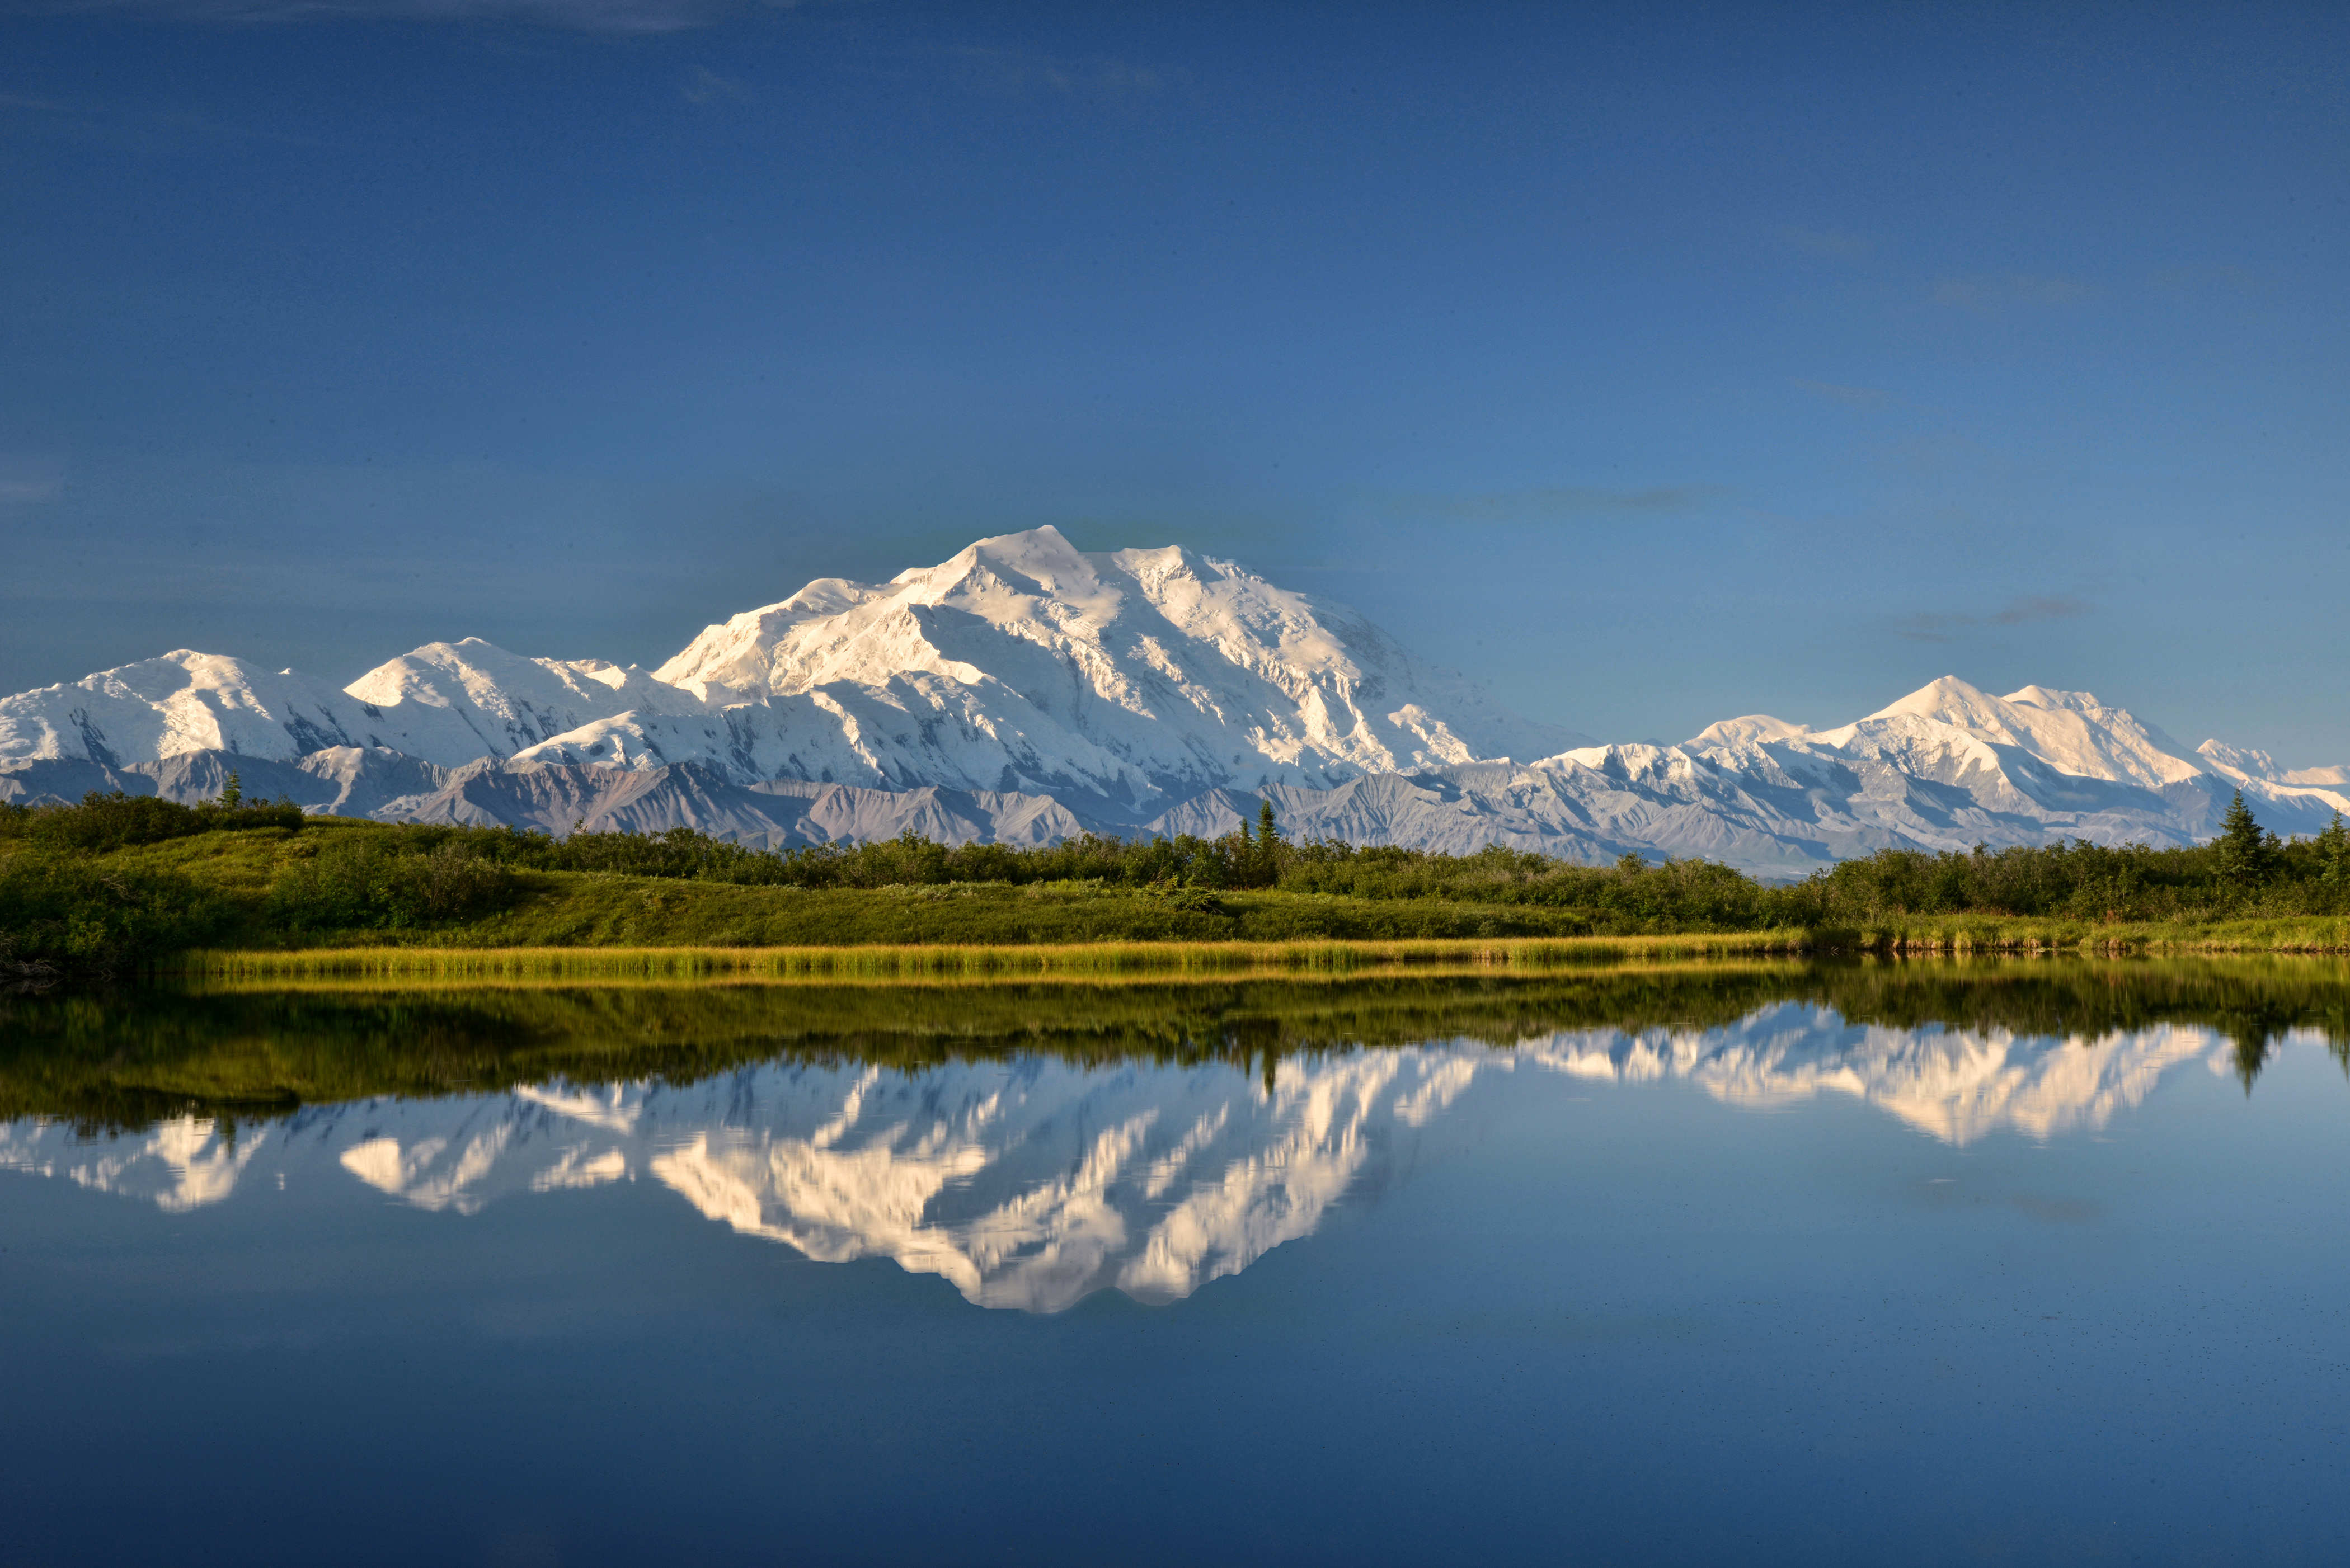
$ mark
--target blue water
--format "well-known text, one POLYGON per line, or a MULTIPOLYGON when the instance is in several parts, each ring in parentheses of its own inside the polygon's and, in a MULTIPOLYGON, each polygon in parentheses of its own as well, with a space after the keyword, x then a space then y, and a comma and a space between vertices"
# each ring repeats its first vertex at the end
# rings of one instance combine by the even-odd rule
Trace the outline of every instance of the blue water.
POLYGON ((2249 1091, 2220 1034, 2189 1023, 2074 1037, 1853 1023, 1818 1006, 1782 1002, 1704 1030, 1565 1029, 1524 1041, 1328 1049, 1258 1068, 1012 1054, 910 1071, 840 1060, 751 1062, 694 1083, 562 1081, 489 1094, 353 1101, 265 1118, 163 1117, 99 1135, 27 1116, 0 1144, 0 1563, 179 1561, 542 1563, 733 1560, 824 1563, 2345 1563, 2350 1543, 2350 1085, 2320 1033, 2283 1035, 2249 1091))

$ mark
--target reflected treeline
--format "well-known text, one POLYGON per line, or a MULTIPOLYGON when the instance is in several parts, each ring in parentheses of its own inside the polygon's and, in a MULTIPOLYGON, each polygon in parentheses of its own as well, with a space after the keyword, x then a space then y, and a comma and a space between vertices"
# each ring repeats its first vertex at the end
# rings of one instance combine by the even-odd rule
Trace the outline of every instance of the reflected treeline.
POLYGON ((782 1061, 916 1069, 951 1061, 1042 1053, 1076 1065, 1227 1064, 1274 1081, 1284 1060, 1347 1049, 1462 1039, 1503 1048, 1564 1030, 1719 1028, 1775 1003, 1807 1002, 1856 1023, 2093 1037, 2170 1023, 2206 1026, 2230 1041, 2246 1090, 2292 1029, 2322 1031, 2350 1072, 2350 966, 2328 959, 2195 961, 1883 961, 1835 965, 1721 963, 1443 979, 1399 975, 1324 981, 1244 979, 1210 982, 344 988, 178 991, 151 988, 0 1000, 0 1119, 35 1116, 67 1120, 91 1133, 129 1129, 187 1112, 234 1120, 283 1116, 307 1103, 495 1092, 560 1078, 582 1084, 658 1078, 681 1085, 753 1064, 782 1061))

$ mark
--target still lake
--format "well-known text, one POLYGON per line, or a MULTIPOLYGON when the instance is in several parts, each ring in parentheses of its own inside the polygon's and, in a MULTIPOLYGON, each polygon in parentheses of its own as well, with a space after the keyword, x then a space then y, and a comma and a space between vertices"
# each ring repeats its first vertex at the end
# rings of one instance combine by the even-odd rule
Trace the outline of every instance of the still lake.
POLYGON ((133 1561, 1025 1563, 2344 1563, 2350 1552, 2350 968, 2314 961, 1734 964, 1494 978, 1055 985, 127 991, 0 999, 0 1565, 133 1561))

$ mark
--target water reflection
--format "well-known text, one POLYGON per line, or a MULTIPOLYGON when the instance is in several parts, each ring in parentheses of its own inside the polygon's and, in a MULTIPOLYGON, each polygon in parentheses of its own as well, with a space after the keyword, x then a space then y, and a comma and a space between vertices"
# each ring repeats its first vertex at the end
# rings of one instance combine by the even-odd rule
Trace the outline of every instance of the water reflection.
MULTIPOLYGON (((1503 1038, 1259 1051, 1244 1028, 1207 1034, 1194 1022, 1147 1049, 1104 1050, 1102 1018, 1087 1024, 1094 1049, 1013 1049, 908 1061, 871 1041, 864 1051, 775 1043, 713 1069, 594 1080, 572 1069, 486 1092, 360 1096, 259 1116, 170 1115, 120 1132, 51 1115, 0 1123, 0 1166, 187 1212, 267 1179, 463 1217, 494 1203, 643 1181, 669 1190, 688 1212, 828 1262, 878 1256, 946 1280, 974 1304, 1052 1313, 1105 1287, 1155 1303, 1180 1299, 1314 1229, 1461 1103, 1533 1072, 1617 1085, 1682 1079, 1731 1107, 1772 1111, 1832 1099, 1858 1100, 1954 1147, 2007 1130, 2042 1140, 2106 1127, 2181 1068, 2244 1078, 2280 1047, 2343 1039, 2287 1002, 2244 1004, 2226 1018, 2043 1033, 1992 1023, 1859 1022, 1818 999, 1765 1000, 1718 1024, 1542 1027, 1544 1010, 1485 996, 1477 1006, 1519 1010, 1503 1038)), ((299 1030, 237 1047, 281 1075, 299 1069, 299 1030)), ((443 1059, 473 1060, 430 1009, 411 1018, 443 1059)), ((525 1029, 501 1037, 507 1060, 537 1048, 525 1029)), ((222 1057, 203 1058, 215 1081, 231 1075, 222 1057)))

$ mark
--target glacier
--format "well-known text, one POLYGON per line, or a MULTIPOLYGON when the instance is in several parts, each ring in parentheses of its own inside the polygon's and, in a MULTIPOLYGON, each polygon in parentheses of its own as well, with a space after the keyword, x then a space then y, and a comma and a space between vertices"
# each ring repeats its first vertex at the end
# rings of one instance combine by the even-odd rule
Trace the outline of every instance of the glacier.
POLYGON ((1271 799, 1290 834, 1462 852, 1496 843, 1596 863, 1624 856, 1704 857, 1777 878, 1890 846, 1947 850, 2059 841, 2184 845, 2209 838, 2236 790, 2280 833, 2313 833, 2350 803, 2350 767, 2282 770, 2267 754, 2208 740, 2193 749, 2092 694, 2032 685, 2001 697, 1946 676, 1852 723, 1823 731, 1759 714, 1726 720, 1676 745, 1611 743, 1510 715, 1464 676, 1421 662, 1359 613, 1180 547, 1082 553, 1047 526, 975 542, 948 560, 875 585, 821 578, 785 599, 714 623, 659 669, 515 655, 478 639, 426 644, 338 688, 306 676, 185 649, 0 700, 0 800, 73 799, 92 789, 209 799, 235 771, 248 794, 291 798, 307 809, 395 820, 651 831, 682 826, 767 848, 919 832, 946 841, 1048 842, 1080 833, 1225 833, 1271 799))

